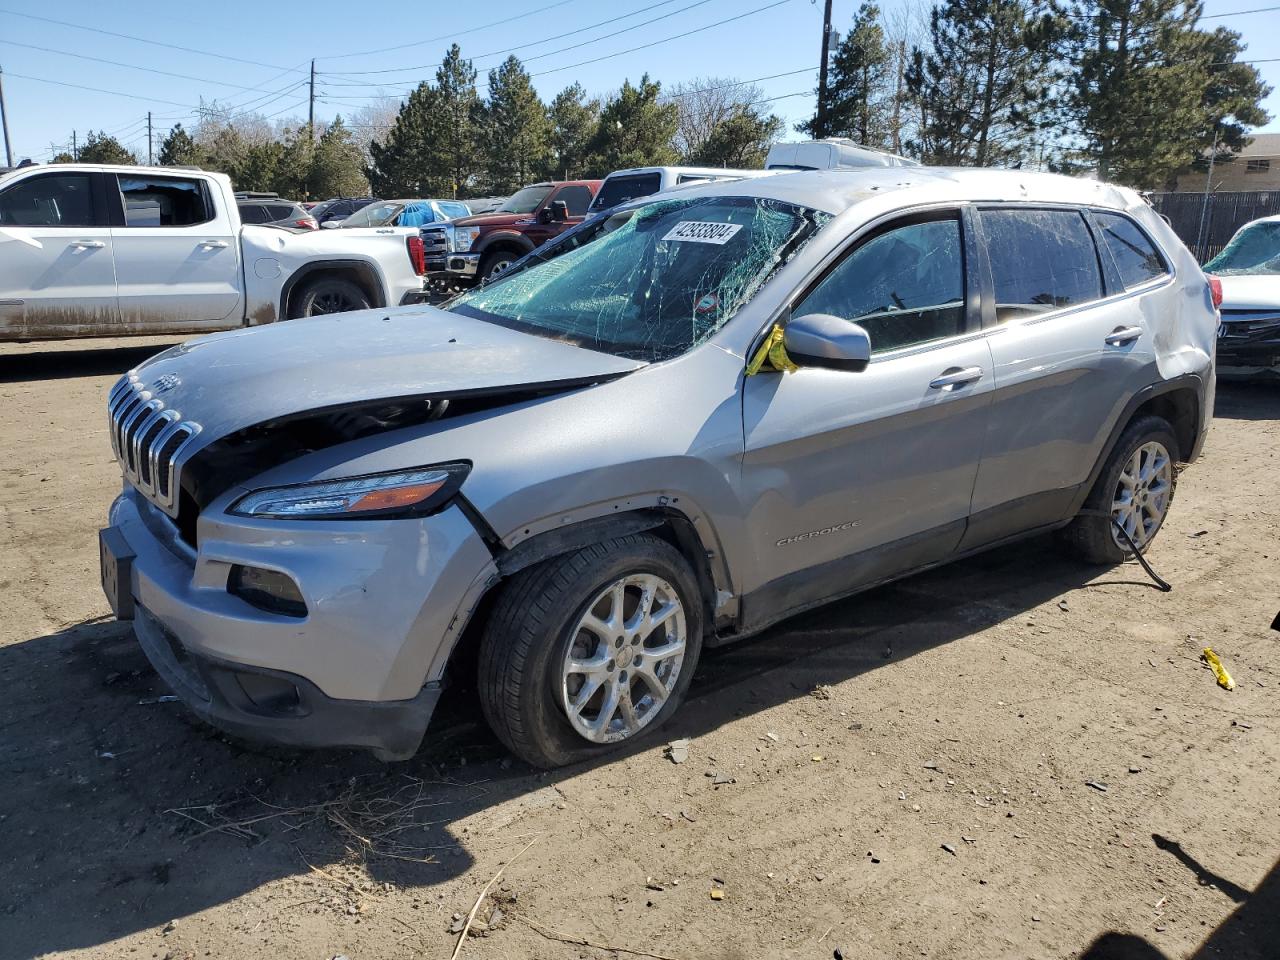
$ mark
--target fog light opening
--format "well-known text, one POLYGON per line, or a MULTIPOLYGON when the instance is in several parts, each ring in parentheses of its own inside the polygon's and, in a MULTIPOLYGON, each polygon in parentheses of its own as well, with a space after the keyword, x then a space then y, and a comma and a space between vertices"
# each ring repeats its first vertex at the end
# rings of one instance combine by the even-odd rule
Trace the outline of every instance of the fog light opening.
POLYGON ((266 675, 237 672, 236 679, 241 689, 254 706, 264 713, 284 715, 300 715, 302 711, 301 698, 297 687, 292 683, 283 679, 266 675))
POLYGON ((298 618, 307 616, 307 607, 297 584, 287 575, 278 571, 236 564, 232 566, 228 581, 228 591, 258 609, 268 612, 298 618))

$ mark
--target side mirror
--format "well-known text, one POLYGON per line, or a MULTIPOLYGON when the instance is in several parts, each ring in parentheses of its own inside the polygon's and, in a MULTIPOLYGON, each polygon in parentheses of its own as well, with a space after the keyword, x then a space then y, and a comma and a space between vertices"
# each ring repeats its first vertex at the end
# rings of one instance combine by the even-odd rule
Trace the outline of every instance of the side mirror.
POLYGON ((555 200, 550 205, 551 209, 552 219, 556 221, 563 222, 569 220, 569 210, 566 202, 561 200, 555 200))
POLYGON ((551 207, 544 207, 539 209, 536 216, 536 221, 540 224, 550 224, 553 219, 553 212, 551 207))
POLYGON ((865 369, 871 357, 871 345, 869 335, 863 327, 830 314, 807 314, 788 321, 784 329, 784 343, 788 355, 799 365, 858 372, 865 369))

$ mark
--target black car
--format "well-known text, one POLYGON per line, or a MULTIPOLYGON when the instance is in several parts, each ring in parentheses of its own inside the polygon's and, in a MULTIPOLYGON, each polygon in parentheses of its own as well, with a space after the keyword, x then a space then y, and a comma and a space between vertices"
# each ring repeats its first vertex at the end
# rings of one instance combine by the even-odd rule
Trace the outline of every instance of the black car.
POLYGON ((333 220, 342 220, 371 203, 377 202, 377 198, 366 197, 364 198, 335 198, 319 202, 310 208, 310 213, 320 224, 333 220))

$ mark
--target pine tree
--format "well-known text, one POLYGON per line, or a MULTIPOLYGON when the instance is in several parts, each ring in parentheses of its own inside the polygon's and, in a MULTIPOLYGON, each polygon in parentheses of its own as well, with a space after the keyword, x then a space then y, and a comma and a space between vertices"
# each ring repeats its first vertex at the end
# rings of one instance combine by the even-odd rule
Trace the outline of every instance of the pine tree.
POLYGON ((201 166, 201 152, 195 142, 179 122, 169 132, 161 144, 159 151, 159 164, 165 166, 201 166))
POLYGON ((433 173, 441 165, 448 178, 448 190, 437 192, 438 196, 456 197, 465 191, 478 161, 477 127, 481 106, 475 85, 476 71, 471 62, 462 58, 459 45, 452 44, 436 74, 437 95, 431 117, 429 148, 433 173))
MULTIPOLYGON (((830 135, 849 137, 866 146, 885 148, 891 146, 894 101, 895 59, 886 41, 879 7, 873 3, 863 3, 856 13, 850 30, 837 46, 831 65, 824 126, 830 135)), ((798 128, 803 132, 818 136, 819 124, 817 114, 798 128)))
POLYGON ((614 170, 642 166, 675 164, 679 156, 672 144, 678 125, 678 106, 674 103, 661 103, 658 99, 662 87, 645 73, 636 87, 626 80, 617 95, 609 99, 602 110, 597 130, 591 141, 592 167, 602 174, 614 170))
POLYGON ((447 167, 434 165, 435 154, 430 141, 440 109, 439 105, 440 95, 435 87, 423 81, 405 100, 393 126, 382 142, 372 141, 369 146, 371 162, 365 172, 375 195, 387 198, 436 197, 447 195, 451 180, 447 167))
POLYGON ((327 127, 316 145, 309 179, 312 196, 319 198, 342 196, 361 196, 368 190, 368 184, 362 171, 362 152, 339 114, 327 127))
POLYGON ((84 146, 80 148, 78 162, 85 163, 137 165, 137 159, 134 154, 126 149, 115 137, 109 136, 104 132, 95 133, 91 129, 87 134, 84 146))
POLYGON ((906 85, 920 107, 919 131, 912 149, 927 163, 950 165, 1002 166, 1019 161, 1029 152, 1031 137, 1039 127, 1049 92, 1052 45, 1056 24, 1023 0, 948 0, 931 11, 928 50, 914 49, 906 85))
POLYGON ((732 114, 716 124, 702 146, 689 156, 689 162, 696 165, 741 168, 754 168, 763 167, 769 148, 777 139, 783 128, 783 121, 775 115, 762 113, 758 108, 748 105, 739 105, 732 114))
POLYGON ((1242 49, 1238 35, 1224 29, 1208 33, 1197 28, 1201 4, 1179 0, 1078 0, 1068 9, 1072 25, 1062 47, 1068 77, 1067 112, 1084 144, 1084 154, 1096 164, 1099 177, 1143 188, 1160 187, 1219 138, 1229 146, 1244 144, 1244 126, 1267 122, 1259 103, 1269 92, 1254 68, 1234 61, 1242 49))
POLYGON ((494 194, 511 194, 534 179, 536 172, 546 169, 550 151, 550 125, 545 108, 532 86, 529 75, 516 56, 509 56, 500 67, 489 72, 489 96, 481 111, 478 140, 483 164, 483 189, 494 194))
POLYGON ((279 147, 278 158, 272 188, 282 196, 303 200, 312 198, 310 180, 316 149, 312 125, 303 123, 296 128, 286 128, 283 132, 283 142, 279 147))
POLYGON ((554 179, 575 179, 584 175, 591 141, 599 121, 599 101, 586 99, 585 90, 576 82, 556 95, 548 110, 550 127, 549 142, 550 148, 545 174, 554 179))

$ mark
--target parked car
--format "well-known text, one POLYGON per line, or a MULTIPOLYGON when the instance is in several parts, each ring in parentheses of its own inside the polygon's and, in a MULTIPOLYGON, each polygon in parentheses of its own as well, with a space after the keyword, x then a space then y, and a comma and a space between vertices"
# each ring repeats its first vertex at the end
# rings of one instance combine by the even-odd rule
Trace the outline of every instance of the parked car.
POLYGON ((543 243, 582 221, 600 185, 600 181, 585 180, 539 183, 524 187, 491 213, 460 218, 450 223, 426 228, 422 231, 430 280, 439 287, 466 287, 499 274, 514 262, 543 243))
POLYGON ((1280 377, 1280 215, 1251 221, 1239 230, 1220 253, 1203 267, 1222 287, 1221 324, 1218 331, 1217 369, 1220 376, 1271 379, 1280 377))
POLYGON ((73 337, 208 332, 339 310, 394 305, 422 296, 422 243, 415 229, 368 230, 335 235, 242 224, 229 179, 221 174, 186 169, 74 164, 26 167, 0 176, 0 341, 73 337))
POLYGON ((774 144, 769 150, 765 163, 766 170, 786 170, 853 169, 867 167, 887 167, 919 166, 918 161, 880 150, 861 145, 848 138, 833 137, 818 140, 774 144))
POLYGON ((478 214, 492 212, 500 208, 506 201, 509 197, 487 197, 485 198, 472 198, 467 200, 467 203, 470 208, 473 215, 478 214))
POLYGON ((719 180, 751 178, 769 175, 769 171, 721 168, 683 167, 645 167, 615 171, 606 176, 588 209, 592 215, 619 204, 682 185, 719 180))
POLYGON ((1056 530, 1088 561, 1121 562, 1154 541, 1173 499, 1176 464, 1196 459, 1211 421, 1216 314, 1209 285, 1191 255, 1134 191, 1045 173, 921 168, 789 174, 705 185, 635 202, 587 222, 519 267, 439 307, 381 310, 203 339, 154 357, 121 379, 109 395, 111 434, 127 481, 102 535, 103 583, 116 616, 132 620, 140 643, 161 675, 200 716, 236 734, 293 744, 368 747, 386 759, 412 756, 447 680, 474 686, 488 721, 509 749, 540 767, 590 759, 663 725, 686 694, 703 648, 748 636, 811 606, 1034 533, 1056 530))
POLYGON ((419 227, 425 224, 443 222, 471 215, 471 210, 465 202, 450 200, 389 200, 374 202, 366 205, 340 222, 327 221, 325 227, 335 226, 345 228, 379 226, 412 226, 419 227))
POLYGON ((280 226, 314 230, 320 228, 317 219, 300 204, 291 201, 279 200, 260 200, 238 199, 237 206, 241 222, 245 224, 280 226))
POLYGON ((327 222, 336 220, 341 221, 369 204, 377 202, 377 198, 367 197, 365 198, 334 198, 318 202, 309 208, 311 213, 318 221, 322 225, 327 222))

